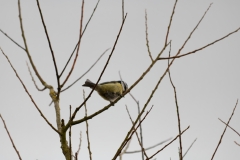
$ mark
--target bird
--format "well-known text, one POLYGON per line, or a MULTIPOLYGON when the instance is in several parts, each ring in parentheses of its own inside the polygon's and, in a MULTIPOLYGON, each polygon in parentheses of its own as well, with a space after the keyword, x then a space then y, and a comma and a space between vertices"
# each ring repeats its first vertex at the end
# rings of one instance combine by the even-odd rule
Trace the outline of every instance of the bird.
MULTIPOLYGON (((117 81, 111 81, 98 84, 95 88, 95 92, 96 90, 100 96, 104 99, 108 101, 110 101, 110 103, 114 102, 118 97, 123 95, 128 88, 128 84, 121 80, 117 81)), ((83 85, 81 86, 92 88, 94 88, 95 84, 88 79, 87 79, 83 85)))

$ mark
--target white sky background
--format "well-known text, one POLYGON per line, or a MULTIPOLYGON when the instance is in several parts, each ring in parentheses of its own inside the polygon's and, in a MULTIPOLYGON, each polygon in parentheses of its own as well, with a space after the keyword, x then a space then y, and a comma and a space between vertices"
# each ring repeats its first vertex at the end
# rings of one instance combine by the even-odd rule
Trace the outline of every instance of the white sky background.
MULTIPOLYGON (((177 89, 178 100, 180 111, 182 130, 190 124, 190 128, 182 137, 184 153, 196 137, 198 139, 185 158, 197 160, 210 159, 217 145, 225 126, 217 119, 220 118, 227 123, 237 99, 240 95, 240 77, 239 73, 240 63, 240 32, 202 51, 176 60, 171 68, 172 78, 177 89)), ((125 10, 128 14, 121 36, 108 66, 100 82, 119 79, 118 71, 120 70, 123 78, 130 86, 134 83, 151 63, 147 50, 145 39, 145 23, 144 12, 147 8, 148 16, 148 26, 149 38, 152 55, 156 57, 163 45, 174 1, 133 1, 125 1, 125 10)), ((36 159, 41 160, 52 159, 63 160, 64 158, 60 148, 59 137, 46 123, 35 108, 4 56, 0 53, 0 93, 1 97, 0 106, 0 112, 4 118, 14 141, 23 159, 28 160, 36 159)), ((183 53, 196 49, 213 41, 240 27, 240 0, 180 0, 177 5, 169 37, 172 42, 172 56, 176 53, 208 7, 212 1, 212 7, 182 52, 183 53)), ((86 71, 104 50, 113 46, 122 21, 121 0, 110 1, 101 0, 96 12, 83 37, 77 63, 75 69, 66 86, 75 80, 86 71)), ((89 121, 89 129, 93 159, 111 159, 114 155, 131 126, 125 107, 126 103, 134 119, 137 115, 137 107, 131 96, 127 95, 113 107, 89 121)), ((79 23, 81 8, 81 1, 74 0, 70 1, 42 1, 40 3, 59 69, 61 71, 73 49, 77 41, 79 32, 79 23)), ((144 147, 148 147, 171 137, 175 137, 178 133, 176 110, 173 91, 168 76, 166 76, 149 104, 154 106, 152 111, 143 123, 144 147)), ((28 0, 21 0, 23 22, 28 44, 32 57, 39 72, 46 82, 56 87, 56 76, 50 52, 37 7, 36 1, 28 0)), ((50 102, 49 91, 39 92, 35 89, 25 63, 28 59, 25 52, 18 47, 2 34, 0 34, 0 45, 9 58, 37 104, 48 119, 55 126, 55 114, 53 106, 47 106, 50 102)), ((61 113, 66 122, 69 116, 69 105, 76 107, 82 103, 82 85, 87 78, 93 81, 97 80, 110 53, 109 50, 95 67, 82 79, 69 90, 61 94, 61 113)), ((23 46, 18 16, 17 0, 0 0, 0 28, 15 40, 23 46)), ((166 69, 167 61, 159 61, 140 83, 131 92, 140 102, 142 108, 159 78, 166 69)), ((228 128, 222 142, 215 156, 216 160, 238 160, 240 156, 240 147, 236 145, 234 141, 240 142, 239 136, 228 128)), ((0 121, 0 159, 9 160, 18 159, 4 128, 0 121)), ((82 132, 82 146, 78 159, 88 159, 88 155, 85 128, 85 122, 73 127, 72 143, 74 153, 78 148, 80 129, 82 132)), ((101 98, 95 91, 87 104, 88 108, 88 114, 94 113, 109 103, 101 98)), ((178 159, 178 139, 155 157, 158 159, 178 159)), ((97 1, 85 1, 84 14, 84 25, 85 25, 97 1)), ((230 125, 240 132, 240 110, 239 105, 232 119, 230 125)), ((140 149, 135 135, 128 151, 140 149)), ((124 155, 124 160, 141 159, 141 154, 124 155)), ((164 146, 163 145, 147 151, 149 156, 164 146)), ((85 110, 81 109, 76 119, 82 118, 85 110)), ((90 91, 90 88, 84 88, 87 96, 90 91)), ((169 48, 164 52, 163 57, 168 55, 169 48)), ((63 77, 67 75, 69 68, 68 68, 63 77)), ((41 86, 39 80, 37 85, 41 86)))

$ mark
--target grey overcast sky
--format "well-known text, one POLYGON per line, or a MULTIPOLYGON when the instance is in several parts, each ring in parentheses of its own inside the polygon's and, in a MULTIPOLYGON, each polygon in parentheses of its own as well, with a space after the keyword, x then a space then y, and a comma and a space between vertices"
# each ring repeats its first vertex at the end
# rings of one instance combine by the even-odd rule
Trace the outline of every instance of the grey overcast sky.
MULTIPOLYGON (((182 136, 184 154, 196 137, 197 140, 184 159, 195 160, 210 160, 225 126, 218 118, 227 122, 238 98, 240 98, 240 31, 229 37, 203 50, 191 55, 177 59, 171 68, 172 78, 177 90, 178 102, 180 108, 181 124, 182 130, 190 125, 190 129, 182 136)), ((147 0, 143 1, 129 0, 125 2, 125 11, 128 15, 117 45, 109 64, 100 82, 119 80, 118 70, 130 87, 141 75, 151 63, 147 50, 145 36, 145 8, 148 14, 148 22, 149 42, 152 55, 155 58, 163 46, 174 0, 147 0)), ((4 56, 0 53, 0 112, 4 118, 14 141, 21 155, 24 160, 64 160, 60 146, 59 137, 46 123, 35 108, 4 56)), ((172 56, 176 53, 208 7, 213 2, 212 7, 183 50, 182 54, 201 47, 237 29, 240 25, 240 0, 179 0, 174 16, 168 40, 172 40, 172 56)), ((122 11, 121 0, 101 0, 95 14, 84 35, 75 69, 67 84, 68 85, 84 73, 100 55, 108 48, 112 48, 122 21, 122 11)), ((41 0, 40 3, 48 31, 56 58, 58 69, 62 70, 78 39, 81 8, 81 0, 75 0, 68 1, 62 0, 54 1, 41 0)), ((133 118, 137 118, 137 106, 130 96, 126 95, 113 107, 89 121, 89 129, 92 153, 93 159, 107 160, 112 158, 131 126, 125 107, 127 105, 133 118)), ((144 147, 148 147, 178 134, 177 117, 173 89, 166 75, 146 110, 155 105, 143 124, 144 147)), ((38 71, 47 83, 57 87, 55 72, 50 52, 35 0, 21 0, 21 5, 24 28, 30 52, 38 71)), ((37 104, 49 121, 56 126, 54 107, 48 106, 51 101, 48 91, 38 92, 35 88, 26 66, 27 56, 25 52, 0 33, 0 46, 8 56, 23 81, 37 104)), ((83 89, 85 89, 86 95, 90 92, 90 88, 83 88, 82 85, 87 78, 95 82, 98 78, 111 51, 108 51, 92 70, 82 79, 67 91, 62 93, 60 101, 62 118, 67 120, 69 116, 69 104, 76 108, 83 100, 83 89)), ((18 16, 17 0, 0 0, 0 28, 16 41, 23 46, 18 16)), ((142 108, 160 77, 167 67, 167 61, 159 61, 141 82, 131 92, 140 103, 142 108)), ((222 142, 215 156, 215 160, 240 160, 240 147, 236 145, 234 141, 240 142, 239 136, 228 128, 222 142)), ((0 160, 11 160, 18 159, 1 121, 0 124, 0 160)), ((82 131, 82 144, 78 159, 88 159, 85 123, 72 127, 72 134, 73 151, 77 150, 79 142, 79 132, 82 131)), ((87 104, 89 114, 94 113, 110 103, 101 98, 95 91, 87 104)), ((178 159, 178 139, 175 142, 157 155, 155 159, 174 160, 178 159)), ((83 26, 88 21, 97 0, 85 1, 83 26)), ((230 124, 234 128, 240 133, 240 109, 238 105, 230 124)), ((140 149, 135 134, 128 150, 131 151, 140 149)), ((137 153, 122 156, 124 160, 141 159, 141 154, 137 153)), ((146 152, 150 156, 164 146, 162 145, 146 152)), ((84 116, 84 109, 75 117, 79 119, 84 116)), ((162 56, 168 56, 169 47, 162 56)), ((37 79, 37 85, 42 87, 37 79)), ((69 69, 63 76, 67 75, 69 69)))

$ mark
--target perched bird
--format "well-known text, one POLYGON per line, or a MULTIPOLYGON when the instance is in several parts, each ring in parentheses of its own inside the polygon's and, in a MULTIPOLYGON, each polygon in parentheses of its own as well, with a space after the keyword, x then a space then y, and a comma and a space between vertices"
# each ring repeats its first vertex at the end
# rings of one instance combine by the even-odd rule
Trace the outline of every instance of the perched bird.
MULTIPOLYGON (((101 83, 96 86, 95 91, 97 91, 100 96, 106 100, 111 102, 115 101, 118 97, 123 95, 123 94, 128 88, 127 84, 123 81, 119 80, 121 81, 113 81, 101 83)), ((87 87, 94 88, 95 84, 88 79, 87 79, 83 85, 81 86, 87 87)))

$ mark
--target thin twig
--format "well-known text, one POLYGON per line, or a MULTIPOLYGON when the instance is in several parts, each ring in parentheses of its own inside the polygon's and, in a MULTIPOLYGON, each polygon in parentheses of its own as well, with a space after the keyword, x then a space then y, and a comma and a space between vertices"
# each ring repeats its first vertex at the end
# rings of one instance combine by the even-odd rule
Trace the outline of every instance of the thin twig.
MULTIPOLYGON (((150 157, 148 158, 151 159, 152 158, 164 149, 173 142, 180 136, 178 134, 174 139, 167 144, 162 148, 155 153, 150 157)), ((186 129, 181 132, 181 136, 186 130, 188 130, 190 126, 189 125, 186 129)))
POLYGON ((110 48, 109 48, 105 50, 99 57, 92 65, 87 71, 80 76, 80 77, 67 87, 60 91, 63 92, 71 87, 83 77, 91 70, 102 57, 110 48))
POLYGON ((35 102, 31 95, 28 91, 26 87, 23 82, 19 76, 17 72, 13 66, 8 58, 8 57, 3 51, 1 48, 0 46, 0 49, 4 56, 5 56, 11 67, 15 73, 17 77, 21 83, 26 92, 31 100, 35 107, 43 118, 54 131, 56 131, 60 136, 61 134, 58 130, 53 127, 53 126, 47 119, 41 111, 35 102))
MULTIPOLYGON (((180 118, 179 109, 177 97, 177 93, 176 88, 172 80, 170 70, 169 68, 168 73, 170 81, 171 84, 174 90, 174 94, 176 107, 178 122, 179 139, 179 144, 180 148, 179 152, 180 160, 184 159, 183 158, 182 153, 182 144, 181 131, 181 127, 180 118)), ((171 42, 170 45, 169 56, 170 58, 171 48, 171 42)), ((168 65, 170 64, 168 59, 168 65)))
MULTIPOLYGON (((121 144, 119 148, 115 154, 114 158, 112 159, 116 159, 116 157, 120 154, 121 150, 125 144, 131 132, 136 124, 139 120, 139 119, 143 113, 146 108, 148 104, 152 98, 160 83, 163 78, 163 76, 162 76, 157 83, 154 89, 150 95, 141 112, 138 116, 134 123, 127 134, 125 138, 121 144)), ((156 62, 158 57, 160 56, 163 51, 164 49, 165 51, 166 46, 164 46, 164 47, 157 57, 152 63, 147 70, 147 72, 146 70, 142 76, 143 77, 151 68, 156 62)), ((131 87, 133 87, 133 85, 127 90, 130 91, 131 87)), ((137 80, 135 83, 135 84, 139 81, 141 80, 137 80)))
POLYGON ((172 11, 169 23, 166 35, 165 42, 165 46, 166 46, 168 42, 168 38, 169 34, 172 21, 173 17, 173 16, 175 12, 176 5, 178 0, 176 0, 172 11))
MULTIPOLYGON (((168 45, 169 44, 168 42, 167 46, 164 46, 154 61, 154 62, 149 65, 149 66, 138 79, 139 80, 136 80, 134 84, 126 91, 124 93, 122 96, 126 95, 127 94, 142 80, 151 69, 158 60, 158 59, 161 55, 168 45)), ((81 118, 83 119, 77 120, 72 122, 72 125, 75 125, 83 122, 89 119, 91 119, 96 116, 109 109, 112 105, 111 102, 110 104, 106 106, 98 111, 87 117, 81 118)), ((118 102, 122 97, 120 95, 120 97, 116 99, 113 103, 113 104, 118 102)), ((164 75, 168 72, 166 70, 164 75)), ((69 127, 69 125, 65 125, 68 127, 69 127)), ((79 107, 78 111, 80 109, 79 107)), ((81 108, 81 105, 80 106, 81 108)))
POLYGON ((29 72, 33 82, 35 86, 38 91, 43 91, 47 88, 45 87, 42 89, 39 88, 36 83, 32 74, 29 66, 27 60, 26 62, 28 69, 29 72))
POLYGON ((163 60, 172 59, 179 58, 192 54, 204 49, 205 48, 206 48, 222 40, 235 33, 239 31, 240 29, 240 27, 235 30, 220 38, 210 43, 209 43, 206 45, 197 49, 186 53, 181 55, 177 55, 172 57, 161 57, 157 59, 159 60, 163 60))
POLYGON ((147 16, 147 12, 145 9, 145 27, 146 41, 146 45, 148 50, 149 56, 152 62, 153 62, 153 60, 150 49, 148 37, 148 29, 147 16))
POLYGON ((220 121, 226 125, 236 133, 238 134, 239 137, 240 135, 240 133, 238 132, 229 125, 228 125, 223 121, 219 118, 218 118, 220 121))
POLYGON ((190 33, 188 37, 185 41, 180 49, 179 49, 177 54, 175 55, 178 56, 181 52, 182 50, 190 39, 192 35, 198 27, 202 21, 209 10, 212 4, 212 2, 204 13, 203 15, 197 24, 194 28, 190 33))
MULTIPOLYGON (((144 146, 143 143, 143 134, 142 127, 141 123, 139 128, 140 132, 140 141, 142 145, 143 146, 144 146)), ((140 113, 140 108, 139 101, 137 101, 138 112, 138 116, 140 113)), ((142 152, 142 160, 144 160, 144 157, 142 152)), ((139 119, 139 123, 141 120, 141 116, 139 119)), ((132 94, 131 97, 133 97, 132 94)))
POLYGON ((235 141, 234 140, 235 144, 238 144, 236 145, 240 146, 240 144, 235 141))
POLYGON ((184 159, 185 156, 191 148, 196 141, 198 139, 196 138, 192 143, 184 154, 183 157, 184 159))
MULTIPOLYGON (((172 139, 173 138, 168 138, 170 139, 167 139, 152 146, 145 148, 145 151, 149 150, 163 144, 164 143, 172 139)), ((142 150, 137 150, 133 151, 127 151, 126 154, 129 154, 142 152, 142 150)))
MULTIPOLYGON (((60 91, 63 92, 70 88, 71 87, 77 82, 85 76, 96 64, 102 57, 110 48, 109 48, 103 52, 100 56, 92 65, 87 71, 80 76, 80 77, 67 87, 60 91)), ((53 101, 49 104, 50 107, 51 105, 53 102, 53 101)))
POLYGON ((69 78, 72 73, 72 72, 74 69, 74 67, 76 63, 78 56, 78 52, 79 54, 80 47, 82 36, 82 26, 83 20, 84 6, 84 0, 82 0, 81 16, 80 23, 80 30, 79 37, 79 41, 77 49, 77 54, 76 52, 75 58, 73 62, 72 66, 66 78, 61 85, 61 89, 63 87, 69 78))
POLYGON ((126 153, 127 153, 127 150, 129 147, 132 139, 130 139, 125 147, 119 156, 119 160, 122 160, 122 156, 126 153))
MULTIPOLYGON (((87 27, 91 20, 95 12, 100 1, 101 0, 98 0, 98 1, 89 19, 84 28, 83 32, 82 33, 82 38, 84 34, 86 29, 87 29, 87 27)), ((74 49, 67 62, 65 65, 65 66, 62 71, 60 75, 58 76, 61 77, 66 68, 70 61, 75 51, 76 50, 79 43, 79 39, 78 42, 76 44, 74 49)))
MULTIPOLYGON (((69 135, 69 147, 70 155, 72 155, 72 149, 71 136, 71 130, 72 126, 70 124, 69 135)), ((69 109, 70 111, 69 115, 70 113, 69 118, 70 120, 71 116, 71 107, 72 109, 71 104, 69 109)), ((72 156, 70 156, 70 160, 72 159, 72 156)))
MULTIPOLYGON (((115 47, 117 43, 122 30, 123 26, 127 16, 127 13, 124 20, 124 21, 123 21, 118 34, 113 47, 108 59, 98 79, 95 85, 92 90, 89 94, 86 99, 80 106, 76 108, 72 116, 71 121, 69 121, 65 128, 66 129, 68 129, 70 123, 72 123, 72 125, 74 125, 73 123, 73 119, 74 119, 76 115, 79 110, 86 102, 90 97, 101 78, 108 64, 115 49, 115 47)), ((108 108, 112 105, 111 102, 109 106, 108 104, 108 108)), ((90 118, 88 117, 84 117, 84 119, 86 118, 90 118)), ((116 100, 115 101, 116 103, 116 100)))
MULTIPOLYGON (((148 112, 147 110, 147 112, 143 118, 141 122, 138 122, 140 123, 136 126, 138 127, 135 127, 136 123, 136 121, 137 123, 140 115, 138 117, 135 121, 128 133, 127 135, 118 149, 112 160, 115 160, 119 154, 120 154, 122 150, 128 142, 132 137, 132 136, 134 133, 135 132, 136 132, 141 123, 145 120, 146 116, 149 114, 153 107, 153 105, 148 112)), ((142 111, 141 114, 143 113, 142 111)))
POLYGON ((218 144, 212 156, 211 160, 213 160, 214 157, 217 151, 219 146, 220 146, 222 139, 229 124, 233 115, 238 103, 238 99, 237 101, 231 115, 229 119, 223 132, 221 136, 218 144))
POLYGON ((80 130, 80 139, 79 137, 80 140, 77 152, 75 154, 75 159, 77 160, 77 158, 81 148, 82 138, 82 132, 80 130))
POLYGON ((23 47, 14 40, 3 31, 0 29, 0 33, 1 32, 14 43, 19 47, 25 51, 26 51, 24 47, 23 47))
POLYGON ((36 67, 35 66, 35 65, 31 57, 30 52, 29 52, 27 43, 24 31, 22 19, 21 10, 20 0, 18 0, 18 4, 19 16, 20 25, 22 36, 24 42, 25 48, 25 50, 29 59, 31 65, 35 73, 42 84, 44 86, 49 89, 50 89, 54 88, 52 86, 47 84, 42 78, 38 72, 36 67))
MULTIPOLYGON (((135 132, 137 139, 141 148, 142 152, 148 160, 148 157, 144 148, 141 142, 141 138, 140 140, 139 136, 137 132, 135 132)), ((130 121, 131 121, 133 126, 134 122, 135 121, 133 121, 129 111, 127 107, 127 106, 126 104, 126 108, 130 121)), ((134 130, 137 130, 135 128, 134 126, 134 130)), ((140 124, 140 126, 141 126, 141 125, 140 124)), ((144 157, 143 158, 144 160, 144 157)))
POLYGON ((37 4, 39 11, 41 19, 44 29, 47 39, 50 51, 51 51, 52 58, 54 65, 56 77, 57 78, 58 90, 57 99, 59 98, 60 86, 60 81, 59 77, 58 70, 55 58, 54 51, 53 51, 51 43, 47 30, 44 20, 43 15, 41 10, 40 5, 38 0, 36 0, 37 2, 37 4))
MULTIPOLYGON (((89 128, 88 121, 84 121, 86 122, 86 131, 88 146, 88 148, 90 160, 92 160, 92 154, 90 146, 89 130, 89 128)), ((87 117, 87 108, 86 103, 84 104, 85 110, 85 117, 87 117)), ((85 101, 85 92, 83 89, 83 98, 85 101)))
MULTIPOLYGON (((138 108, 138 114, 140 114, 140 108, 139 101, 137 101, 135 97, 130 93, 132 92, 129 92, 130 95, 136 103, 138 108)), ((143 137, 142 130, 142 126, 141 123, 139 128, 140 130, 140 142, 142 146, 143 149, 143 137)), ((122 81, 123 81, 120 71, 119 72, 119 76, 122 81)), ((142 160, 144 160, 144 154, 142 151, 142 160)), ((139 119, 139 123, 141 120, 141 116, 139 119)))
POLYGON ((1 118, 4 125, 4 127, 6 131, 13 146, 13 147, 17 154, 20 160, 22 160, 22 159, 19 152, 16 147, 12 138, 9 132, 6 124, 2 116, 1 115, 0 113, 0 118, 1 118))
POLYGON ((124 20, 124 14, 125 16, 124 9, 124 0, 122 0, 122 20, 124 20))
MULTIPOLYGON (((126 92, 124 92, 123 96, 127 94, 127 93, 131 91, 131 89, 135 87, 143 78, 151 69, 163 52, 168 45, 169 43, 165 46, 164 46, 154 61, 139 78, 126 92)), ((106 106, 102 109, 87 117, 81 118, 83 119, 77 120, 72 122, 72 125, 75 125, 83 122, 96 116, 110 108, 113 105, 111 104, 110 104, 106 106)), ((118 156, 120 152, 118 150, 114 157, 115 160, 117 156, 118 156)), ((118 102, 121 98, 120 96, 119 98, 117 98, 114 102, 114 103, 118 102)), ((125 141, 127 140, 130 133, 130 131, 127 136, 126 136, 124 141, 125 141)), ((141 114, 143 113, 147 105, 146 105, 144 109, 143 107, 141 114)), ((135 122, 135 123, 139 120, 139 116, 135 122)), ((124 145, 125 142, 123 142, 121 145, 121 146, 124 145)), ((161 77, 160 81, 164 78, 162 77, 161 77)), ((68 126, 69 125, 66 125, 66 130, 68 126)), ((166 70, 164 75, 166 74, 167 70, 166 70)), ((148 100, 147 104, 148 104, 150 100, 148 100)), ((154 94, 149 95, 151 96, 154 94)), ((80 109, 79 107, 78 111, 80 109)), ((120 150, 120 147, 119 148, 120 150)))

